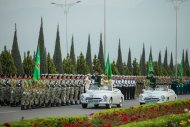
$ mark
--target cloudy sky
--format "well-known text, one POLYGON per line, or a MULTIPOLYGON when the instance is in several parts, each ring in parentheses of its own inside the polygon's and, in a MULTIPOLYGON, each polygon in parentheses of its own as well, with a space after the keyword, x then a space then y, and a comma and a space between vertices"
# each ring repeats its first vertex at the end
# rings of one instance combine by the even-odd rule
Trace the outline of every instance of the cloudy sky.
MULTIPOLYGON (((107 19, 107 51, 110 55, 110 59, 117 59, 118 42, 120 37, 123 59, 125 61, 127 61, 128 50, 131 48, 132 54, 132 58, 139 58, 142 51, 143 43, 145 44, 146 50, 146 58, 148 58, 150 47, 152 45, 153 55, 153 59, 157 59, 160 49, 162 53, 162 61, 164 56, 164 52, 167 46, 168 52, 168 58, 170 53, 175 51, 175 11, 172 3, 168 2, 168 0, 107 0, 106 8, 107 14, 106 21, 107 19)), ((65 20, 64 9, 51 4, 51 2, 64 3, 64 0, 0 0, 0 51, 2 51, 5 44, 9 50, 12 48, 14 29, 14 23, 17 23, 17 33, 19 48, 22 56, 28 49, 32 52, 36 49, 39 33, 41 16, 43 17, 45 44, 47 51, 53 55, 56 36, 57 25, 59 24, 60 28, 61 48, 63 57, 67 56, 66 55, 65 26, 65 20)), ((86 55, 86 51, 89 33, 91 36, 91 45, 93 55, 98 53, 99 41, 100 34, 104 29, 104 16, 103 12, 104 8, 104 0, 80 0, 82 2, 70 8, 68 18, 68 31, 69 47, 70 49, 71 36, 74 35, 75 52, 78 56, 81 51, 86 55)), ((181 4, 179 12, 179 29, 178 62, 181 59, 182 49, 187 49, 190 53, 190 1, 187 1, 181 4)), ((76 2, 76 0, 67 0, 68 3, 76 2)))

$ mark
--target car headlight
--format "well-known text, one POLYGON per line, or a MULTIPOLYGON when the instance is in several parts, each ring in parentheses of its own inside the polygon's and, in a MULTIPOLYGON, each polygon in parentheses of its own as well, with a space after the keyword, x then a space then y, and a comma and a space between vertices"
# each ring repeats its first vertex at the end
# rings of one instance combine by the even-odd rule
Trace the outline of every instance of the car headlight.
POLYGON ((139 95, 139 99, 142 100, 143 99, 143 95, 139 95))
POLYGON ((104 101, 107 101, 108 98, 105 94, 103 97, 104 101))
POLYGON ((161 97, 162 102, 163 101, 165 100, 165 96, 163 94, 161 97))

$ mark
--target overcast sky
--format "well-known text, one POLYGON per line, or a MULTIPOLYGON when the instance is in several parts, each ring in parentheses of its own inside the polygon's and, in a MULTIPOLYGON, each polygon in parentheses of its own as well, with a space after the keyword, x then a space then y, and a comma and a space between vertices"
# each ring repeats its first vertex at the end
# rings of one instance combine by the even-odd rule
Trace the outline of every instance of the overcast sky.
MULTIPOLYGON (((172 50, 174 59, 175 58, 174 54, 175 48, 175 11, 173 5, 166 0, 107 0, 107 18, 106 16, 107 24, 107 52, 109 52, 111 60, 117 59, 117 55, 119 38, 121 39, 121 44, 123 61, 127 61, 128 51, 131 47, 132 58, 139 58, 142 51, 143 43, 145 43, 146 51, 146 58, 148 58, 150 47, 152 45, 153 55, 153 60, 158 59, 159 49, 162 53, 162 60, 163 60, 165 48, 168 47, 168 58, 172 50)), ((14 23, 17 23, 17 33, 19 48, 22 56, 28 49, 32 52, 36 49, 39 33, 41 15, 43 18, 43 23, 45 42, 45 46, 52 56, 54 51, 57 25, 59 24, 60 28, 61 48, 63 57, 66 57, 65 23, 64 8, 60 8, 49 3, 53 2, 64 3, 64 0, 0 0, 0 51, 2 51, 5 44, 10 51, 12 46, 14 31, 14 23)), ((91 36, 92 55, 98 54, 100 33, 103 32, 104 25, 103 21, 103 11, 104 9, 103 0, 80 0, 82 2, 70 8, 68 19, 68 28, 69 50, 70 48, 71 36, 74 35, 75 53, 77 56, 82 51, 85 55, 86 53, 88 38, 89 33, 91 36)), ((190 1, 187 1, 181 4, 179 12, 179 30, 178 61, 181 60, 182 49, 188 49, 190 57, 190 1)), ((76 0, 67 0, 68 3, 72 2, 76 2, 76 0)))

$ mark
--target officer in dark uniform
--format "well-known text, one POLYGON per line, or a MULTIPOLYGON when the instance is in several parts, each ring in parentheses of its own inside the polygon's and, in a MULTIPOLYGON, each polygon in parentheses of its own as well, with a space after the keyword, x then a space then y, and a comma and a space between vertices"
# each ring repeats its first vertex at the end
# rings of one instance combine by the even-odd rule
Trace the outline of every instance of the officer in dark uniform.
POLYGON ((147 75, 147 79, 150 80, 150 88, 151 86, 154 90, 156 86, 156 78, 154 76, 154 72, 151 71, 150 73, 151 73, 148 77, 147 75))
POLYGON ((100 85, 101 83, 101 76, 100 76, 98 71, 96 71, 95 74, 94 80, 94 84, 100 85))

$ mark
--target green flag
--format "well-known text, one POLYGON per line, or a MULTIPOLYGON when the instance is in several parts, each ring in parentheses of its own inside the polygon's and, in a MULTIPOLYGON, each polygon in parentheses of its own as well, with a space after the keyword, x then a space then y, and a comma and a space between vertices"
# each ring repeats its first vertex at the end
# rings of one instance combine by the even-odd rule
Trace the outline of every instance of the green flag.
POLYGON ((183 75, 183 68, 182 64, 178 64, 178 71, 177 76, 181 78, 183 75))
POLYGON ((33 79, 35 80, 39 80, 40 78, 40 50, 38 45, 37 49, 36 58, 35 65, 33 73, 33 79))
POLYGON ((151 59, 150 58, 148 71, 148 76, 150 76, 150 74, 154 72, 153 64, 151 59))
POLYGON ((112 71, 110 62, 109 58, 109 54, 108 54, 106 63, 105 72, 106 76, 107 74, 107 78, 108 80, 111 79, 112 75, 112 71))

